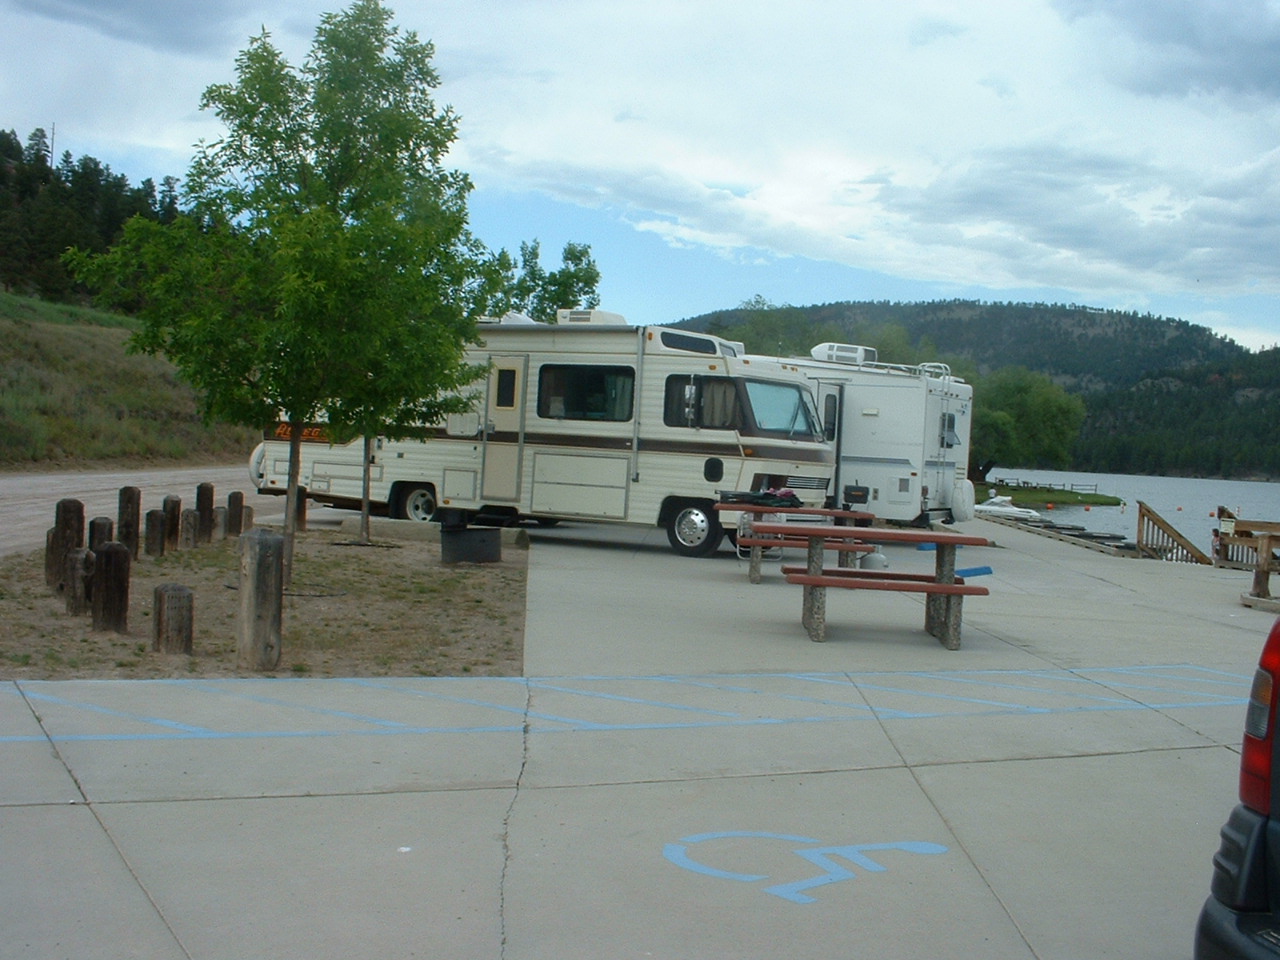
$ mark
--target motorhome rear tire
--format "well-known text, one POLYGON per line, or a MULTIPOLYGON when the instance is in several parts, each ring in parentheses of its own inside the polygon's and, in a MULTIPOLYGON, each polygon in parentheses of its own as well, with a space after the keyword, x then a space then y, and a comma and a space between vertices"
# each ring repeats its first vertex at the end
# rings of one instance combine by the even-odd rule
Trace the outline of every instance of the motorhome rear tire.
POLYGON ((437 503, 433 489, 428 486, 408 486, 400 489, 396 499, 396 514, 398 518, 422 522, 430 520, 436 511, 437 503))
POLYGON ((696 502, 679 504, 671 512, 667 529, 670 545, 677 554, 690 557, 708 557, 717 550, 723 535, 723 530, 715 513, 710 504, 696 502))

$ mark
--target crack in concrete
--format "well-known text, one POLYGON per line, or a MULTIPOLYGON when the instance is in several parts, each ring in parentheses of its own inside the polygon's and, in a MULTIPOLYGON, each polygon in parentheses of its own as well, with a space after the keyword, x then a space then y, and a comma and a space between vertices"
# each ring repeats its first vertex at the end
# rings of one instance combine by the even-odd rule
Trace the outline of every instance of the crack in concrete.
POLYGON ((500 959, 505 960, 508 940, 506 909, 506 892, 509 866, 511 861, 510 832, 510 823, 520 796, 523 778, 528 761, 531 729, 531 713, 533 689, 527 678, 523 682, 525 693, 525 700, 522 725, 522 747, 520 767, 516 777, 510 803, 504 814, 501 839, 503 860, 499 884, 498 906, 500 935, 500 959))

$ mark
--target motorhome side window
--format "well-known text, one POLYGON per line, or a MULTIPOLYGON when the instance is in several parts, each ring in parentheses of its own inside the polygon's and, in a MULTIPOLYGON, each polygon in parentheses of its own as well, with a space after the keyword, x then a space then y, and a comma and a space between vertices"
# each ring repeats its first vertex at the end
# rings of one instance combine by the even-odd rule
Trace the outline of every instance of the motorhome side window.
POLYGON ((667 378, 664 405, 664 422, 667 426, 718 429, 741 429, 743 422, 737 387, 733 379, 725 377, 674 375, 667 378))
POLYGON ((942 446, 946 448, 952 448, 960 445, 960 439, 956 431, 956 415, 953 413, 945 413, 942 415, 941 432, 941 438, 942 446))
POLYGON ((587 365, 544 365, 539 372, 537 415, 542 419, 557 419, 601 421, 626 421, 631 419, 634 390, 634 371, 631 367, 587 365))
POLYGON ((661 334, 661 343, 669 348, 703 354, 714 355, 718 353, 718 347, 716 341, 699 337, 664 330, 661 334))

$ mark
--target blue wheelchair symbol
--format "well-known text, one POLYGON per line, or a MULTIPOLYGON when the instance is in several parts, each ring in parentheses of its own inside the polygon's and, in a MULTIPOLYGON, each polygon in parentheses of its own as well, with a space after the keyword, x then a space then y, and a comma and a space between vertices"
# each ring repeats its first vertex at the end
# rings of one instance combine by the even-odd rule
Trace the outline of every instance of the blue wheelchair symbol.
POLYGON ((765 887, 764 892, 795 903, 812 903, 816 900, 802 891, 828 884, 855 878, 855 873, 834 858, 840 858, 869 872, 884 872, 889 869, 868 856, 868 852, 894 850, 917 854, 935 855, 948 852, 948 848, 939 844, 911 841, 890 843, 831 846, 808 846, 821 843, 815 838, 759 831, 726 831, 688 836, 664 847, 664 856, 672 863, 685 869, 708 876, 748 883, 767 880, 767 875, 748 874, 725 871, 694 860, 688 853, 688 846, 710 840, 733 838, 764 838, 805 846, 791 851, 826 872, 807 879, 765 887))

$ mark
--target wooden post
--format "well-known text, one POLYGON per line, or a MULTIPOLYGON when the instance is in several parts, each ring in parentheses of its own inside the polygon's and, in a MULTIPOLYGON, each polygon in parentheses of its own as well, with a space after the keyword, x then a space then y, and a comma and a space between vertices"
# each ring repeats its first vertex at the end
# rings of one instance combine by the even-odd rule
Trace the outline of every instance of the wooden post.
POLYGON ((92 551, 97 551, 105 544, 114 540, 114 523, 110 517, 99 516, 92 519, 89 524, 88 548, 92 551))
POLYGON ((263 529, 254 529, 242 537, 240 543, 239 612, 237 626, 239 666, 243 669, 262 671, 274 670, 278 665, 281 654, 284 538, 279 534, 263 529))
POLYGON ((91 611, 91 596, 92 580, 95 564, 95 554, 89 550, 84 548, 78 548, 68 553, 64 595, 67 614, 75 616, 87 614, 91 611))
POLYGON ((198 484, 196 494, 196 508, 198 515, 197 542, 201 544, 210 543, 212 538, 213 520, 214 485, 208 482, 198 484))
POLYGON ((244 493, 240 491, 232 491, 227 498, 227 535, 238 538, 244 530, 243 522, 245 505, 244 500, 244 493))
POLYGON ((127 618, 129 594, 130 555, 127 547, 114 541, 105 544, 95 556, 95 562, 92 597, 93 629, 98 630, 112 630, 118 633, 127 633, 127 618))
POLYGON ((158 509, 147 511, 145 525, 145 552, 147 556, 154 557, 163 556, 165 552, 166 536, 166 520, 165 511, 158 509))
POLYGON ((119 542, 123 543, 130 549, 131 557, 136 560, 139 555, 139 543, 141 527, 141 492, 139 488, 130 486, 120 488, 118 499, 117 533, 119 542))
POLYGON ((213 511, 213 522, 211 538, 212 541, 222 541, 227 538, 228 520, 228 512, 226 506, 216 506, 213 511))
POLYGON ((1252 587, 1250 594, 1255 597, 1262 599, 1270 599, 1269 580, 1272 563, 1273 538, 1271 534, 1258 534, 1256 538, 1256 559, 1252 587))
POLYGON ((241 534, 247 532, 254 528, 255 524, 255 514, 253 505, 244 505, 241 515, 242 519, 241 534))
POLYGON ((172 551, 178 549, 181 525, 182 505, 181 498, 170 494, 164 498, 163 502, 165 538, 165 551, 172 551))
POLYGON ((156 586, 153 595, 153 640, 152 647, 154 651, 166 653, 192 654, 194 625, 193 619, 194 601, 192 589, 179 584, 169 583, 156 586))
POLYGON ((200 519, 197 509, 186 508, 181 512, 180 519, 179 548, 184 549, 193 549, 199 544, 199 527, 200 519))
POLYGON ((62 589, 62 574, 65 569, 66 556, 61 547, 61 535, 57 526, 48 528, 46 535, 45 564, 45 572, 46 584, 49 589, 57 592, 62 589), (58 569, 60 561, 63 565, 63 570, 58 569))
POLYGON ((71 550, 84 546, 84 507, 81 501, 71 499, 58 500, 55 510, 55 524, 46 539, 46 561, 45 565, 47 585, 54 590, 62 589, 62 578, 65 573, 67 556, 71 550))

